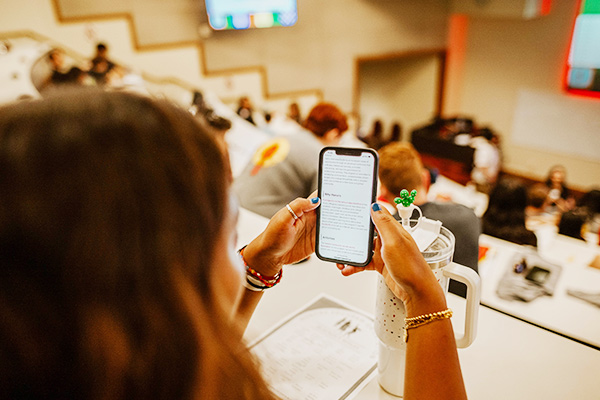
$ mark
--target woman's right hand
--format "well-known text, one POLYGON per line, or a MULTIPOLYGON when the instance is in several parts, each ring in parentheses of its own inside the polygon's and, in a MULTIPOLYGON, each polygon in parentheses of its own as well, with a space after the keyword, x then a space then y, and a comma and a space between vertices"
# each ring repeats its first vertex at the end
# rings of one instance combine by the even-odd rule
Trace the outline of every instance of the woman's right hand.
POLYGON ((338 268, 342 271, 343 275, 347 276, 365 270, 376 270, 382 274, 386 283, 395 295, 403 301, 407 310, 407 316, 417 315, 445 309, 446 303, 444 293, 433 273, 421 254, 412 237, 385 208, 375 203, 372 208, 371 215, 379 236, 375 240, 373 257, 371 263, 365 268, 356 267, 338 264, 338 268))

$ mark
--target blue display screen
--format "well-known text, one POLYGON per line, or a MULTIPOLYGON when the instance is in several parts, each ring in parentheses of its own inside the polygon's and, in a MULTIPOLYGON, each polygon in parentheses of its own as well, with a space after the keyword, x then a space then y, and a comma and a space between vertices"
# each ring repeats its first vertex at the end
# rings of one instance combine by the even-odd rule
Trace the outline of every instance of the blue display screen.
POLYGON ((238 30, 254 28, 267 28, 279 26, 293 26, 297 21, 298 17, 296 0, 205 0, 209 23, 212 28, 216 30, 221 30, 234 29, 238 30))
POLYGON ((568 61, 566 81, 568 92, 595 97, 600 97, 600 0, 582 0, 580 6, 580 12, 577 17, 573 32, 568 61))

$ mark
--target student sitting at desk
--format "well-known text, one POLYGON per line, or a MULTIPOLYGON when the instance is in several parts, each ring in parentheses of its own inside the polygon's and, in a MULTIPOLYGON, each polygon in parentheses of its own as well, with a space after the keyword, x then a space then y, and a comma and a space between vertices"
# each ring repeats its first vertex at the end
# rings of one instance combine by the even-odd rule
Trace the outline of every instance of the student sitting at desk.
MULTIPOLYGON (((395 142, 387 145, 379 150, 379 156, 380 200, 390 205, 396 219, 399 219, 394 203, 394 199, 399 196, 401 189, 409 190, 416 189, 417 193, 414 204, 419 206, 424 216, 431 219, 438 220, 455 235, 456 242, 453 260, 458 263, 469 267, 478 272, 479 235, 481 231, 479 218, 475 215, 474 211, 462 205, 449 202, 428 202, 427 195, 430 184, 430 173, 423 167, 418 153, 411 144, 404 142, 395 142)), ((462 283, 450 280, 449 291, 464 297, 466 296, 466 286, 462 283)))
POLYGON ((571 194, 571 193, 566 184, 566 169, 561 165, 555 165, 550 170, 546 180, 546 184, 549 190, 548 198, 550 205, 560 212, 567 212, 575 207, 575 201, 571 194))
POLYGON ((304 129, 300 129, 291 135, 281 136, 268 141, 257 150, 251 160, 242 172, 235 180, 233 187, 234 193, 238 196, 241 206, 267 218, 271 217, 290 201, 298 197, 307 197, 317 189, 319 153, 324 146, 330 146, 338 144, 342 135, 348 128, 346 116, 333 104, 325 103, 319 103, 310 112, 304 123, 304 129))
MULTIPOLYGON (((236 207, 230 192, 225 158, 213 138, 188 113, 172 105, 126 93, 79 90, 43 100, 11 105, 0 109, 0 316, 0 391, 5 398, 158 399, 275 399, 242 341, 242 333, 265 289, 274 286, 281 278, 282 266, 305 258, 314 251, 315 210, 320 199, 297 199, 275 214, 264 232, 244 248, 241 258, 235 251, 236 207)), ((412 240, 391 215, 374 204, 372 216, 380 234, 370 268, 378 270, 405 303, 409 318, 446 309, 443 291, 412 240)), ((450 320, 440 319, 413 329, 407 344, 406 398, 466 399, 450 320)), ((345 274, 357 272, 350 267, 340 266, 345 274)))
POLYGON ((527 190, 524 184, 518 180, 509 178, 504 178, 499 181, 490 194, 488 207, 482 218, 482 233, 519 244, 526 245, 537 246, 537 239, 534 233, 526 228, 525 221, 525 210, 527 206, 527 190))

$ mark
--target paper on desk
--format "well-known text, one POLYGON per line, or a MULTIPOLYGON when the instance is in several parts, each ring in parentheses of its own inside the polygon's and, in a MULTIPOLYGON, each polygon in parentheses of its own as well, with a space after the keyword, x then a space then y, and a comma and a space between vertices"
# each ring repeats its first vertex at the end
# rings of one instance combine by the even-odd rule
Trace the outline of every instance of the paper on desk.
POLYGON ((250 346, 251 350, 260 360, 263 375, 276 394, 283 399, 332 400, 347 400, 355 396, 368 381, 376 366, 377 361, 378 343, 373 327, 373 319, 330 298, 322 296, 278 326, 250 346))

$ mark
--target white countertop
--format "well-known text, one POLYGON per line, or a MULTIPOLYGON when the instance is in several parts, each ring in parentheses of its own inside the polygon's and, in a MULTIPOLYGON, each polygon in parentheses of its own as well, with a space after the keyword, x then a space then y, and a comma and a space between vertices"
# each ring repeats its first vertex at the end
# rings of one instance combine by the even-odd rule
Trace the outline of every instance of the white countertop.
POLYGON ((543 296, 528 302, 501 299, 496 292, 499 282, 517 252, 522 252, 524 247, 485 235, 481 235, 480 244, 490 248, 485 258, 480 262, 479 269, 482 280, 482 288, 481 303, 543 327, 600 348, 600 308, 566 293, 567 289, 573 289, 589 292, 600 293, 600 270, 588 266, 599 250, 582 241, 560 235, 554 235, 550 243, 546 243, 540 249, 540 256, 551 263, 560 265, 562 269, 553 296, 543 296))

